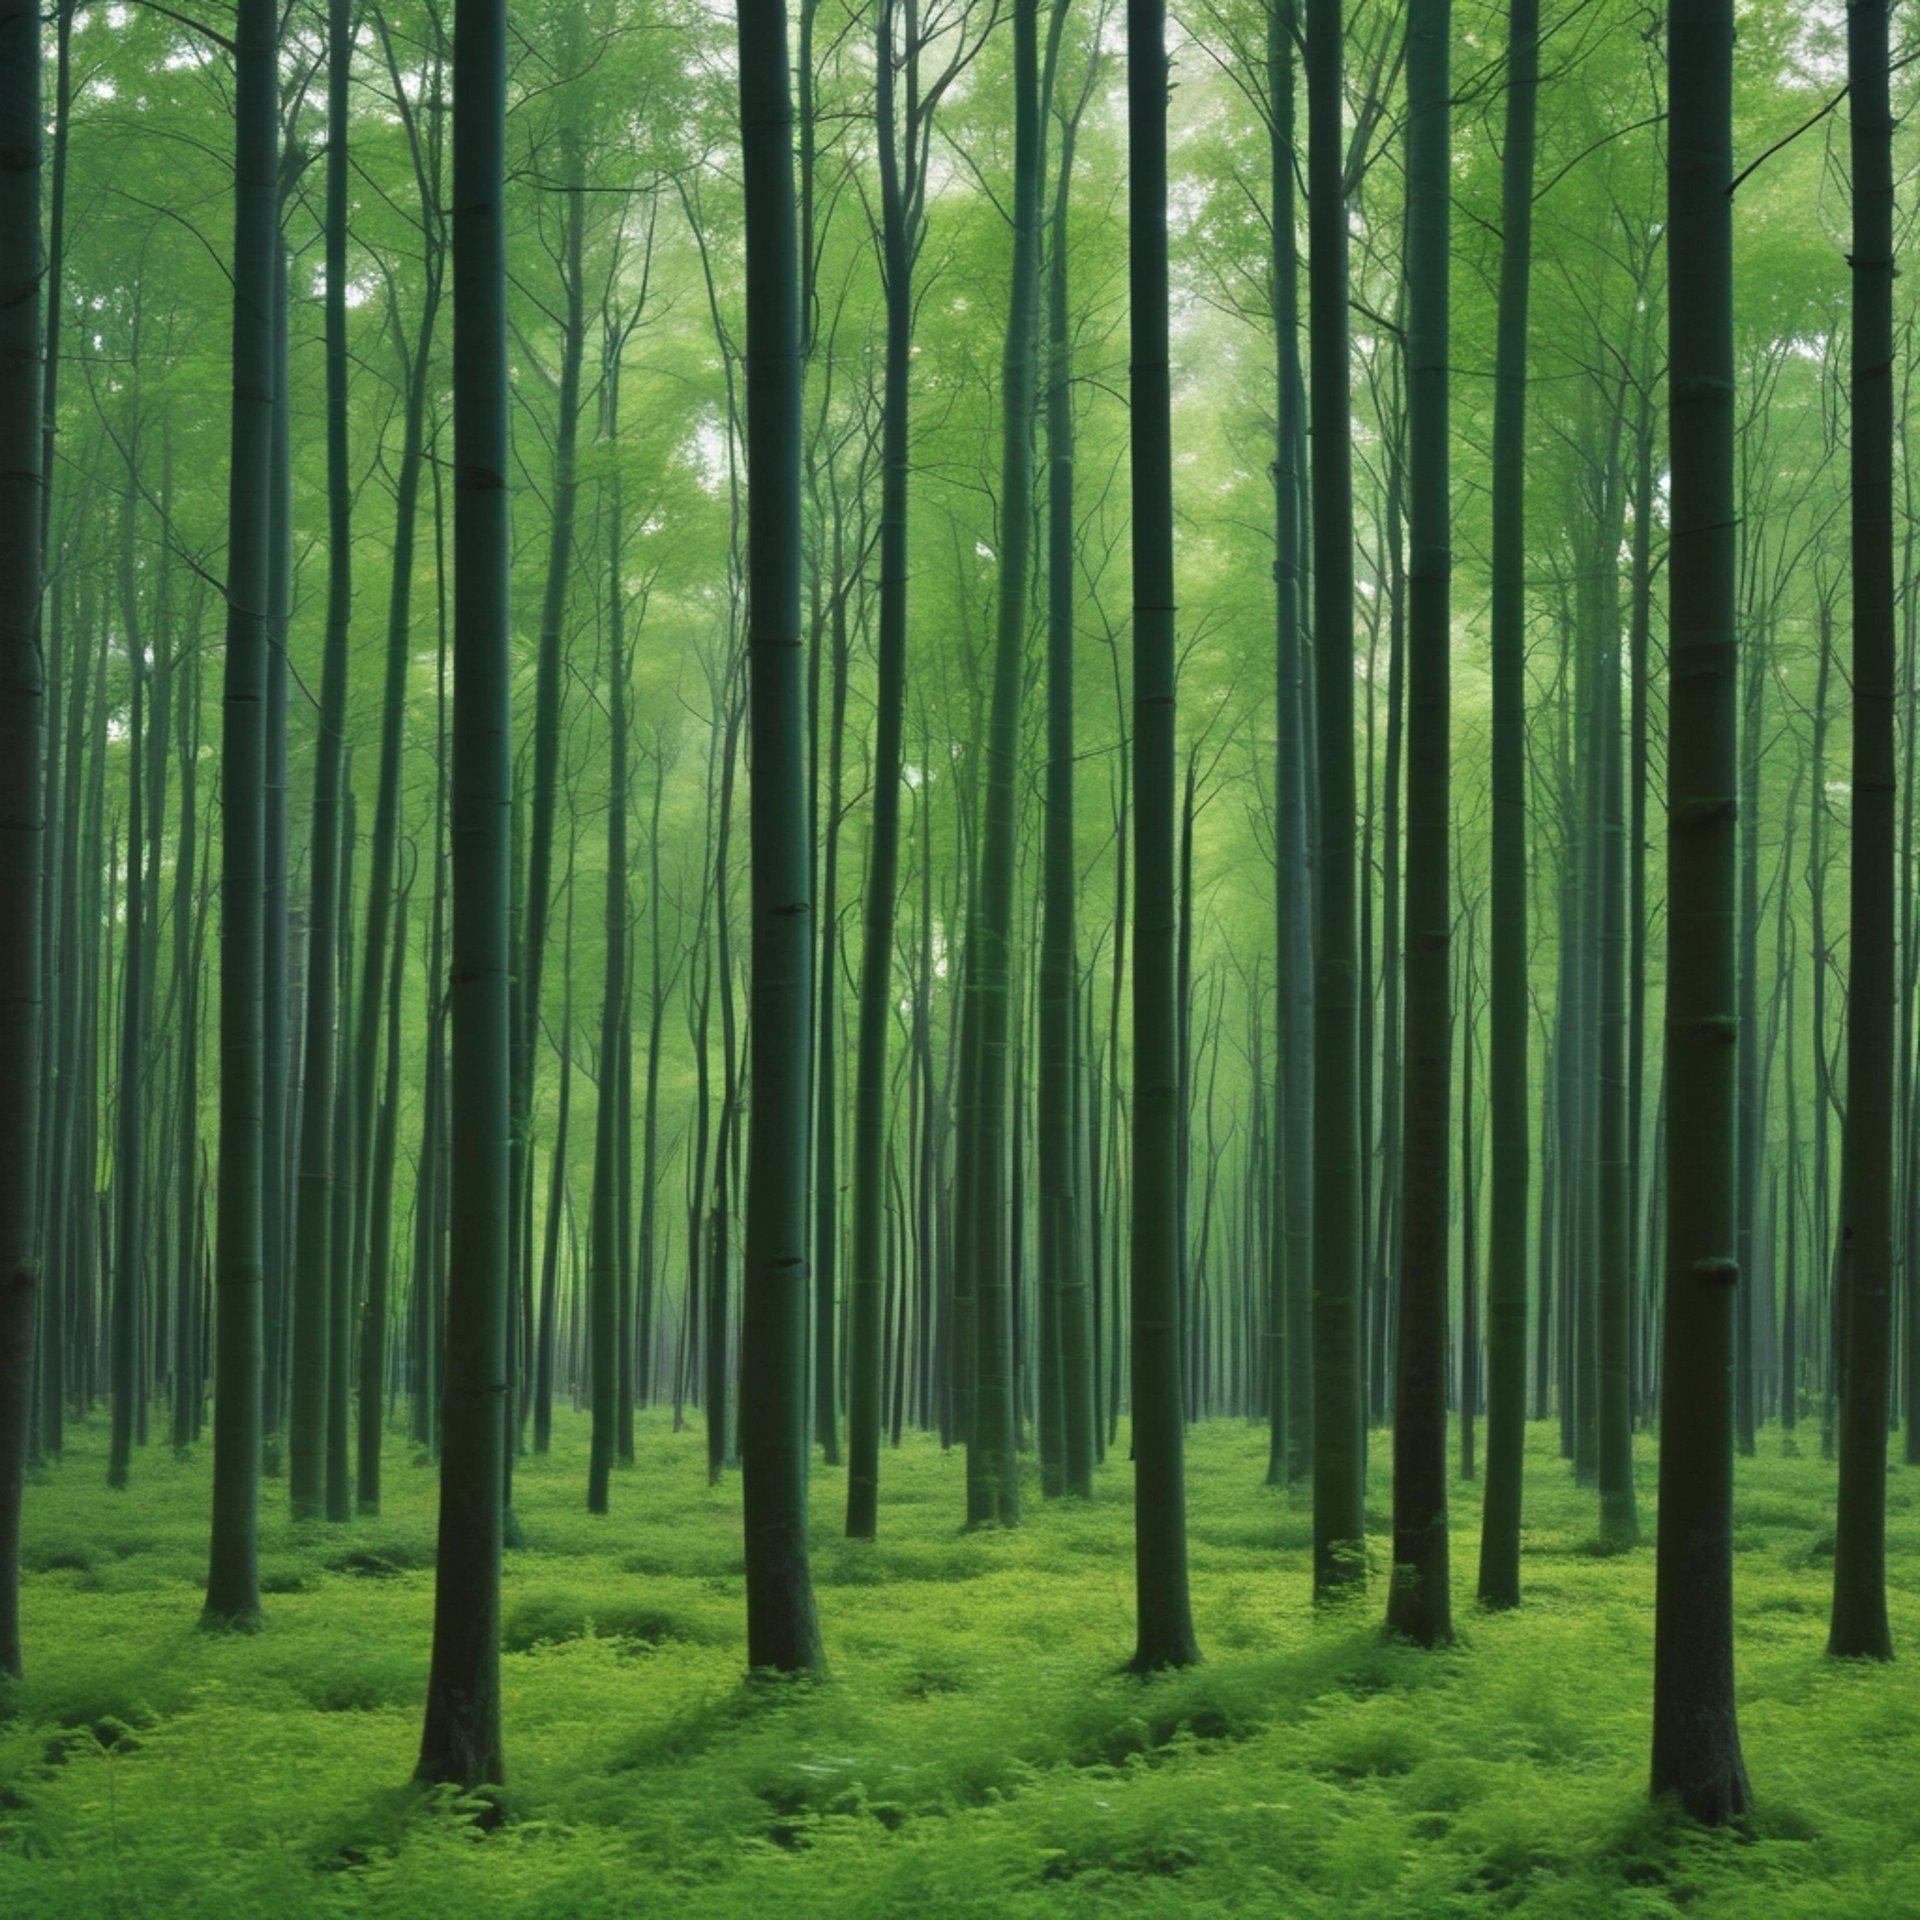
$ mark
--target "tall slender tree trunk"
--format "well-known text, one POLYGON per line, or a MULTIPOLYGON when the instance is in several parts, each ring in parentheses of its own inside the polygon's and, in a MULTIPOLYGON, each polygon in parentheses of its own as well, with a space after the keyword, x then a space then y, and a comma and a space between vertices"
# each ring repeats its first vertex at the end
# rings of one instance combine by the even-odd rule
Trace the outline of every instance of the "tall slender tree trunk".
POLYGON ((818 1672, 824 1665, 811 1584, 807 1544, 808 1068, 812 960, 811 869, 807 840, 801 616, 802 530, 801 479, 803 369, 792 145, 793 113, 785 0, 740 0, 737 17, 746 225, 747 400, 749 621, 747 644, 754 765, 750 826, 754 1095, 751 1107, 740 1374, 749 1666, 791 1672, 818 1672))
POLYGON ((261 1217, 262 1423, 264 1432, 279 1433, 286 1419, 286 1360, 291 1309, 291 1256, 293 1151, 291 941, 288 866, 288 712, 290 675, 287 654, 292 592, 291 478, 288 266, 276 195, 269 351, 271 395, 267 474, 264 707, 262 843, 265 873, 261 899, 261 1177, 265 1188, 261 1217))
POLYGON ((1486 1477, 1478 1588, 1483 1607, 1506 1608, 1518 1605, 1527 1378, 1529 1135, 1525 618, 1526 374, 1539 27, 1538 0, 1511 0, 1502 189, 1503 216, 1494 403, 1491 635, 1492 765, 1488 1038, 1489 1188, 1486 1477))
POLYGON ((130 676, 129 775, 125 885, 120 905, 121 943, 120 1031, 115 1109, 114 1187, 115 1243, 109 1316, 110 1437, 107 1479, 111 1488, 128 1486, 137 1404, 144 1408, 149 1383, 139 1365, 138 1325, 147 1264, 142 1117, 145 1098, 145 813, 143 792, 145 641, 138 610, 133 531, 136 494, 131 471, 120 518, 121 631, 130 676))
POLYGON ((1847 13, 1853 195, 1851 439, 1854 742, 1850 906, 1845 1233, 1851 1244, 1840 1411, 1839 1485, 1829 1654, 1887 1659, 1893 1654, 1886 1602, 1885 1506, 1889 1361, 1893 1328, 1894 1089, 1895 613, 1893 534, 1893 123, 1889 95, 1889 9, 1883 0, 1855 0, 1847 13))
POLYGON ((1687 1385, 1662 1399, 1651 1788, 1656 1796, 1674 1795, 1694 1818, 1714 1825, 1739 1816, 1751 1800, 1740 1748, 1734 1700, 1732 1576, 1732 1365, 1734 1250, 1736 773, 1739 659, 1735 632, 1732 269, 1732 0, 1672 0, 1668 45, 1669 123, 1668 222, 1671 479, 1667 1032, 1667 1267, 1662 1379, 1687 1385))
MULTIPOLYGON (((574 567, 573 543, 578 489, 576 456, 586 324, 583 263, 584 163, 578 128, 564 117, 558 133, 559 187, 566 200, 562 271, 564 302, 555 435, 553 499, 536 663, 530 820, 523 914, 520 919, 518 979, 514 982, 509 1277, 509 1370, 524 1373, 531 1356, 519 1351, 512 1329, 527 1302, 530 1219, 533 1078, 540 1030, 541 990, 552 889, 552 852, 559 763, 567 589, 574 567)), ((617 1096, 618 1077, 613 1050, 601 1059, 602 1095, 610 1106, 617 1096)), ((578 70, 573 43, 578 14, 568 13, 562 35, 568 68, 578 70)), ((624 991, 624 972, 612 988, 616 1002, 624 991)), ((504 1470, 510 1508, 511 1453, 504 1470)))
MULTIPOLYGON (((619 1222, 620 1083, 617 1068, 624 1028, 627 976, 628 683, 631 663, 620 617, 622 595, 616 570, 611 583, 609 659, 610 763, 603 946, 604 972, 600 1032, 588 1280, 591 1405, 588 1511, 597 1514, 608 1512, 610 1475, 618 1440, 619 1271, 622 1240, 619 1222)), ((609 551, 620 551, 618 480, 607 505, 609 551)))
POLYGON ((229 487, 226 655, 223 708, 219 1157, 216 1242, 217 1340, 211 1545, 205 1612, 211 1622, 242 1624, 259 1616, 258 1483, 260 1471, 264 1188, 280 1174, 264 1157, 264 889, 268 875, 264 792, 270 772, 269 605, 276 309, 279 287, 277 9, 272 0, 239 0, 235 22, 235 192, 233 386, 229 487))
POLYGON ((345 706, 351 600, 351 481, 347 466, 346 232, 348 173, 346 126, 353 32, 350 0, 330 0, 325 305, 328 537, 327 614, 314 768, 309 869, 308 952, 297 1216, 289 1488, 294 1516, 344 1519, 344 1486, 337 1489, 331 1415, 336 1375, 350 1360, 333 1339, 348 1248, 335 1246, 335 1134, 339 1002, 337 922, 344 910, 341 886, 345 706))
POLYGON ((1450 657, 1451 651, 1449 445, 1450 0, 1410 0, 1407 22, 1407 259, 1409 492, 1408 759, 1405 1040, 1405 1142, 1394 1411, 1393 1577, 1388 1606, 1388 1628, 1421 1646, 1451 1639, 1447 1511, 1447 1348, 1451 1094, 1450 657))
POLYGON ((1267 0, 1267 42, 1273 249, 1272 275, 1276 356, 1275 538, 1277 723, 1276 968, 1278 1067, 1274 1112, 1278 1174, 1270 1283, 1269 1484, 1294 1484, 1310 1470, 1312 1373, 1308 1317, 1313 1259, 1313 1043, 1312 866, 1310 860, 1302 591, 1302 477, 1298 462, 1303 398, 1298 342, 1299 317, 1294 60, 1297 14, 1294 0, 1267 0))
POLYGON ((504 187, 506 35, 505 0, 456 0, 454 57, 453 244, 456 680, 453 735, 452 1082, 449 1103, 451 1231, 434 1637, 418 1778, 470 1788, 504 1783, 499 1676, 500 1596, 506 1432, 511 1092, 509 951, 511 811, 507 376, 504 187))
MULTIPOLYGON (((887 1037, 891 1021, 907 627, 908 547, 909 376, 912 320, 911 244, 905 207, 894 88, 896 17, 892 0, 882 0, 876 66, 885 324, 877 707, 872 783, 873 796, 858 1019, 853 1154, 852 1234, 849 1299, 847 1535, 868 1540, 876 1537, 883 1358, 881 1295, 885 1232, 885 1164, 887 1133, 887 1037)), ((821 1045, 831 1049, 835 1037, 827 1032, 821 1045)), ((830 950, 821 964, 835 965, 830 950)))
MULTIPOLYGON (((392 578, 389 599, 376 802, 372 833, 352 1099, 362 1119, 354 1190, 358 1199, 355 1262, 363 1297, 358 1380, 357 1503, 361 1512, 378 1512, 388 1334, 386 1315, 388 1276, 371 1265, 372 1220, 392 1203, 392 1158, 375 1152, 375 1091, 382 1009, 380 997, 395 903, 395 872, 400 836, 400 782, 407 681, 412 652, 412 586, 420 487, 425 465, 425 420, 445 267, 438 190, 440 64, 437 54, 428 85, 431 123, 418 178, 426 244, 425 283, 417 332, 408 350, 401 450, 396 480, 392 578)), ((391 69, 398 67, 382 20, 379 27, 391 69)), ((408 98, 395 73, 395 101, 408 98)), ((388 1127, 392 1117, 382 1111, 379 1127, 388 1127)), ((413 129, 412 108, 401 106, 413 129)))
POLYGON ((1321 1599, 1364 1583, 1365 1412, 1362 1376, 1362 1197, 1359 1028, 1361 994, 1355 847, 1353 529, 1342 10, 1341 0, 1308 0, 1306 54, 1309 131, 1309 251, 1315 692, 1318 745, 1317 926, 1315 958, 1313 1351, 1314 1355, 1314 1585, 1321 1599))
POLYGON ((174 1199, 175 1352, 176 1374, 171 1438, 176 1449, 187 1447, 198 1432, 203 1382, 199 1379, 194 1280, 198 1270, 199 1098, 200 999, 202 927, 196 922, 195 897, 205 878, 196 872, 199 830, 196 762, 199 744, 200 673, 197 659, 190 655, 183 665, 183 683, 176 710, 174 749, 180 764, 180 807, 176 841, 173 946, 173 1001, 179 1036, 178 1083, 175 1094, 175 1145, 172 1160, 174 1199))
POLYGON ((1014 0, 1014 69, 1013 263, 1001 382, 1001 456, 994 654, 978 885, 970 907, 966 964, 972 988, 962 1017, 974 1098, 962 1100, 962 1123, 972 1138, 962 1149, 963 1170, 972 1165, 962 1209, 970 1212, 972 1348, 969 1369, 972 1409, 969 1437, 968 1514, 970 1523, 1012 1525, 1019 1519, 1014 1362, 1014 1287, 1011 1261, 1008 1123, 1021 696, 1025 673, 1031 519, 1039 199, 1038 0, 1014 0))
POLYGON ((563 1215, 566 1199, 572 1085, 573 859, 570 851, 567 874, 567 922, 563 966, 563 1008, 560 1051, 561 1073, 544 1232, 533 1402, 533 1451, 539 1456, 550 1451, 555 1376, 559 1346, 559 1268, 563 1215))
MULTIPOLYGON (((1596 1463, 1603 1535, 1615 1545, 1631 1545, 1639 1539, 1633 1456, 1633 1289, 1636 1247, 1629 1142, 1626 868, 1621 682, 1617 611, 1609 590, 1600 596, 1606 617, 1599 638, 1599 945, 1597 1189, 1599 1208, 1597 1295, 1596 1463)), ((1617 522, 1610 513, 1606 525, 1617 532, 1617 522)))
MULTIPOLYGON (((1044 908, 1039 1003, 1039 1181, 1045 1215, 1042 1260, 1056 1296, 1063 1490, 1091 1498, 1096 1454, 1096 1341, 1082 1220, 1078 1132, 1077 961, 1074 758, 1075 428, 1068 266, 1070 190, 1079 120, 1078 110, 1063 114, 1053 202, 1047 296, 1048 610, 1044 908)), ((1067 7, 1059 0, 1049 40, 1056 50, 1067 7)), ((1088 94, 1099 59, 1089 52, 1088 94)))
MULTIPOLYGON (((9 931, 0 944, 0 1674, 20 1676, 19 1542, 33 1399, 34 1313, 42 1261, 38 1198, 43 1028, 42 867, 44 840, 42 742, 45 685, 40 640, 45 460, 52 434, 43 443, 42 232, 41 14, 38 6, 9 1, 0 7, 0 146, 10 157, 0 176, 0 921, 9 931)), ((64 49, 71 9, 61 8, 60 31, 64 49)))
POLYGON ((1131 1274, 1137 1641, 1132 1665, 1139 1671, 1191 1665, 1200 1657, 1191 1617, 1187 1570, 1180 1324, 1178 1010, 1175 1004, 1175 598, 1168 275, 1165 13, 1163 0, 1129 0, 1127 27, 1131 453, 1133 508, 1133 767, 1138 809, 1135 837, 1133 1016, 1134 1115, 1131 1274))

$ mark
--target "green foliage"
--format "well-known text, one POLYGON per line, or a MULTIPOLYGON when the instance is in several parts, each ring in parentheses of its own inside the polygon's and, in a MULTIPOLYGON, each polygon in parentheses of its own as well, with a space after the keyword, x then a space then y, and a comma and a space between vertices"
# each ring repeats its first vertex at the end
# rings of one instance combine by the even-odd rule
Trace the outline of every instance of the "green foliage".
MULTIPOLYGON (((917 1437, 888 1461, 887 1537, 878 1545, 835 1540, 839 1473, 815 1469, 818 1560, 831 1683, 744 1687, 737 1492, 705 1486, 698 1434, 643 1415, 631 1491, 609 1520, 580 1512, 585 1420, 561 1410, 551 1457, 522 1463, 515 1494, 530 1545, 507 1561, 505 1677, 511 1820, 486 1834, 487 1805, 409 1787, 429 1641, 434 1492, 427 1466, 395 1463, 382 1518, 363 1533, 265 1516, 268 1622, 248 1637, 196 1631, 207 1456, 149 1457, 137 1510, 100 1487, 101 1432, 88 1426, 29 1502, 25 1607, 31 1671, 0 1703, 0 1912, 27 1920, 50 1914, 607 1915, 668 1907, 689 1915, 1158 1913, 1329 1916, 1886 1916, 1920 1906, 1920 1679, 1913 1668, 1830 1663, 1823 1655, 1831 1470, 1768 1432, 1741 1474, 1737 1568, 1741 1709, 1762 1810, 1744 1834, 1703 1834, 1643 1808, 1652 1553, 1594 1554, 1589 1505, 1535 1428, 1524 1609, 1462 1618, 1462 1644, 1437 1658, 1384 1642, 1372 1618, 1313 1617, 1304 1498, 1260 1489, 1264 1434, 1220 1422, 1191 1437, 1192 1578, 1209 1664, 1144 1683, 1120 1671, 1132 1632, 1124 1470, 1109 1473, 1097 1502, 1038 1505, 1021 1531, 965 1534, 956 1527, 958 1462, 917 1437)), ((1908 1471, 1894 1470, 1890 1508, 1896 1635, 1920 1633, 1920 1525, 1908 1471)), ((1476 1490, 1455 1488, 1455 1567, 1470 1567, 1476 1490)))

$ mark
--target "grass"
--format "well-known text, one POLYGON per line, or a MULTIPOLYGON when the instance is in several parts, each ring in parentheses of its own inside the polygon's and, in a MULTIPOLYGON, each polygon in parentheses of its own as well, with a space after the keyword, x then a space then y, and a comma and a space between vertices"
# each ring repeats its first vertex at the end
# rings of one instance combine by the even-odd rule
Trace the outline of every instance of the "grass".
MULTIPOLYGON (((1131 1544, 1124 1442, 1091 1506, 1029 1503, 1018 1532, 964 1534, 960 1463, 921 1438, 883 1459, 882 1541, 862 1547, 837 1538, 844 1474, 816 1470, 814 1567, 833 1678, 828 1685, 744 1689, 737 1475, 708 1490, 701 1437, 646 1414, 607 1518, 585 1514, 585 1422, 562 1414, 551 1458, 521 1464, 516 1502, 528 1543, 507 1561, 504 1664, 511 1823, 488 1835, 457 1801, 410 1788, 430 1634, 434 1473, 392 1440, 386 1512, 343 1528, 287 1521, 282 1481, 264 1488, 265 1630, 236 1637, 197 1630, 210 1460, 147 1449, 125 1495, 104 1488, 104 1432, 86 1426, 29 1495, 24 1606, 29 1677, 0 1700, 0 1915, 37 1916, 469 1915, 1016 1916, 1048 1914, 1549 1917, 1553 1920, 1920 1915, 1920 1470, 1893 1468, 1889 1490, 1896 1665, 1883 1670, 1824 1658, 1833 1469, 1773 1431, 1738 1469, 1737 1587, 1742 1728, 1760 1811, 1744 1833, 1700 1834, 1645 1805, 1653 1553, 1598 1553, 1596 1499, 1574 1488, 1545 1427, 1531 1433, 1525 1608, 1508 1616, 1471 1610, 1478 1490, 1455 1486, 1456 1648, 1427 1656, 1382 1641, 1385 1445, 1373 1447, 1374 1591, 1363 1616, 1315 1620, 1308 1603, 1308 1496, 1263 1490, 1264 1436, 1227 1422, 1196 1430, 1189 1451, 1194 1601, 1205 1666, 1145 1683, 1118 1672, 1131 1647, 1131 1544)), ((1642 1451, 1642 1495, 1651 1532, 1652 1452, 1642 1451)))

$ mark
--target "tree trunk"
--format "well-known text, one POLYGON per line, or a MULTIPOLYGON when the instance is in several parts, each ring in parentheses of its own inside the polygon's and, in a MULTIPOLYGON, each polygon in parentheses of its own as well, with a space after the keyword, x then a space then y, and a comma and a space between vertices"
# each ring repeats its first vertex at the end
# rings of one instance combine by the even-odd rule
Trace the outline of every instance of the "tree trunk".
POLYGON ((216 1242, 217 1332, 211 1549, 205 1611, 209 1621, 240 1624, 259 1615, 257 1482, 260 1473, 264 1190, 279 1180, 279 1169, 267 1163, 264 1118, 264 889, 269 872, 264 793, 270 773, 269 606, 276 310, 279 301, 277 8, 271 0, 239 0, 235 23, 235 181, 233 398, 229 487, 226 650, 221 788, 222 827, 219 1157, 216 1242))
POLYGON ((1539 26, 1538 0, 1511 0, 1502 183, 1503 213, 1494 400, 1491 634, 1492 766, 1488 1036, 1489 1187, 1486 1476, 1477 1596, 1485 1608, 1519 1605, 1527 1373, 1529 1136, 1525 615, 1526 373, 1539 26))
POLYGON ((1673 0, 1668 43, 1669 374, 1672 442, 1668 795, 1667 1266, 1662 1378, 1687 1384, 1662 1400, 1651 1786, 1656 1797, 1674 1794, 1692 1817, 1713 1825, 1738 1817, 1751 1803, 1737 1730, 1733 1672, 1731 1391, 1734 1261, 1736 756, 1738 696, 1734 569, 1737 522, 1734 483, 1731 198, 1733 0, 1673 0))
MULTIPOLYGON (((907 626, 909 401, 912 307, 912 254, 905 207, 894 87, 896 18, 893 0, 882 0, 876 66, 885 318, 885 350, 878 644, 873 793, 857 1034, 849 1291, 847 1536, 865 1540, 876 1537, 882 1381, 882 1266, 884 1260, 888 1029, 891 1023, 894 927, 899 863, 899 824, 907 626)), ((834 967, 829 928, 822 967, 834 967)), ((822 1034, 822 1047, 832 1050, 837 1036, 822 1034)))
POLYGON ((451 963, 452 1077, 449 1108, 451 1235, 433 1648, 418 1778, 473 1788, 504 1783, 499 1674, 500 1592, 505 1467, 511 1095, 509 950, 511 800, 507 375, 504 189, 506 0, 457 0, 454 54, 453 233, 456 686, 453 734, 454 919, 451 963))
POLYGON ((1451 1639, 1447 1511, 1447 1348, 1451 1094, 1450 597, 1449 410, 1450 0, 1410 0, 1407 22, 1407 256, 1409 495, 1408 752, 1405 979, 1405 1145, 1394 1408, 1393 1573, 1388 1609, 1389 1630, 1424 1647, 1451 1639))
POLYGON ((785 0, 741 0, 737 13, 746 224, 749 678, 754 764, 750 823, 754 1094, 751 1107, 740 1384, 749 1667, 818 1672, 824 1664, 812 1593, 807 1546, 808 1066, 813 936, 806 804, 800 589, 803 545, 800 475, 803 372, 792 148, 793 119, 785 0))
POLYGON ((1133 769, 1138 808, 1135 842, 1133 1013, 1134 1104, 1131 1275, 1137 1639, 1132 1665, 1138 1672, 1191 1665, 1199 1659, 1188 1590, 1180 1326, 1178 1010, 1175 1004, 1175 584, 1169 336, 1165 15, 1163 0, 1129 0, 1127 30, 1128 193, 1133 531, 1133 769))
POLYGON ((1854 741, 1850 903, 1845 1233, 1851 1244, 1840 1416, 1838 1502, 1829 1654, 1842 1657, 1892 1658, 1885 1589, 1885 1493, 1893 1287, 1893 1073, 1895 788, 1895 603, 1893 555, 1893 123, 1889 99, 1889 10, 1883 0, 1855 0, 1847 15, 1853 197, 1851 438, 1854 741))
MULTIPOLYGON (((33 1401, 34 1310, 41 1255, 37 1201, 42 1044, 43 672, 40 644, 44 463, 42 404, 41 213, 41 16, 38 7, 9 0, 0 7, 0 145, 11 158, 0 178, 0 358, 7 371, 0 395, 0 830, 0 921, 9 931, 0 945, 0 1674, 18 1677, 23 1670, 18 1601, 20 1524, 33 1401)), ((64 49, 70 9, 61 9, 61 42, 64 49)))
POLYGON ((1315 953, 1313 1350, 1314 1354, 1314 1586, 1322 1600, 1364 1583, 1365 1412, 1362 1377, 1362 1192, 1359 1065, 1360 994, 1355 848, 1353 535, 1342 9, 1341 0, 1308 0, 1306 54, 1309 131, 1309 227, 1314 634, 1319 810, 1315 869, 1319 912, 1315 953))

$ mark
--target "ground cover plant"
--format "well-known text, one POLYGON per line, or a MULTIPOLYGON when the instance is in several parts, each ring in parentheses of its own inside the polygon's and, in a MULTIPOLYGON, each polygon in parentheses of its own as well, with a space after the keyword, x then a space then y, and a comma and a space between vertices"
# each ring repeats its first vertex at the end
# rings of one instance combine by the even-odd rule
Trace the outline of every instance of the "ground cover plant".
MULTIPOLYGON (((1264 1435, 1234 1422, 1203 1425, 1190 1438, 1192 1575, 1204 1665, 1145 1681, 1119 1671, 1132 1642, 1126 1502, 1052 1505, 1022 1530, 962 1532, 952 1510, 958 1460, 917 1435, 887 1460, 896 1513, 879 1543, 814 1537, 828 1682, 743 1688, 738 1492, 704 1485, 699 1436, 643 1414, 628 1502, 610 1519, 580 1511, 586 1422, 562 1409, 550 1458, 522 1463, 516 1498, 528 1543, 506 1557, 504 1715, 514 1757, 509 1823, 484 1837, 456 1794, 409 1786, 431 1632, 432 1472, 396 1459, 383 1516, 340 1530, 269 1516, 262 1544, 270 1623, 256 1635, 207 1634, 197 1626, 207 1455, 155 1459, 138 1503, 104 1489, 98 1430, 85 1428, 29 1509, 25 1614, 38 1656, 0 1722, 0 1911, 11 1914, 747 1915, 1281 1914, 1307 1916, 1888 1916, 1920 1906, 1920 1683, 1911 1664, 1832 1662, 1823 1654, 1832 1544, 1833 1466, 1772 1430, 1740 1469, 1737 1683, 1759 1810, 1744 1829, 1708 1834, 1645 1804, 1652 1554, 1604 1550, 1591 1507, 1535 1427, 1525 1609, 1483 1616, 1462 1605, 1459 1643, 1437 1659, 1384 1639, 1376 1617, 1314 1618, 1305 1501, 1259 1486, 1264 1435)), ((1895 1470, 1888 1495, 1895 1632, 1920 1632, 1920 1504, 1911 1470, 1895 1470)), ((823 1510, 841 1475, 815 1472, 823 1510)), ((1377 1446, 1370 1502, 1386 1505, 1377 1446)))

